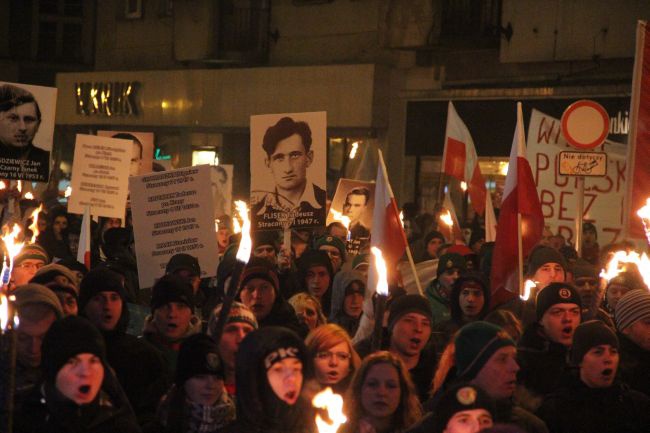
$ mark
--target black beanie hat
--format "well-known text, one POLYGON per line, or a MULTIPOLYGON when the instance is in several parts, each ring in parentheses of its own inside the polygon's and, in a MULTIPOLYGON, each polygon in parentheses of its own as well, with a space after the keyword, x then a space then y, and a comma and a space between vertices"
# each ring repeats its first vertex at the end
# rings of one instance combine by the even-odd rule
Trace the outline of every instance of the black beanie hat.
POLYGON ((167 274, 171 274, 181 270, 189 271, 192 275, 201 277, 201 271, 199 262, 197 258, 191 255, 183 253, 179 253, 172 256, 168 262, 165 271, 167 274))
POLYGON ((560 264, 565 272, 567 271, 567 264, 563 255, 557 250, 551 247, 543 246, 538 246, 532 250, 529 256, 527 264, 526 274, 530 276, 534 275, 538 269, 547 263, 556 263, 560 264))
POLYGON ((58 371, 64 366, 69 359, 81 353, 90 353, 100 358, 106 368, 106 353, 105 344, 103 338, 99 331, 87 320, 81 317, 75 316, 69 316, 63 319, 55 321, 45 335, 42 345, 42 366, 46 381, 55 382, 58 371))
POLYGON ((467 380, 473 380, 495 352, 503 347, 512 346, 516 346, 516 344, 507 333, 500 327, 494 324, 483 321, 476 321, 463 326, 458 332, 455 338, 455 358, 458 377, 467 380))
POLYGON ((477 386, 468 384, 459 384, 450 389, 443 394, 437 403, 433 411, 434 427, 431 433, 441 433, 445 430, 450 419, 457 413, 463 411, 479 409, 484 409, 489 412, 492 417, 495 417, 496 408, 495 403, 484 390, 477 386))
POLYGON ((571 304, 577 304, 581 309, 582 307, 581 299, 578 292, 571 284, 555 282, 550 284, 542 289, 537 295, 536 300, 536 312, 537 320, 540 321, 546 311, 554 305, 562 303, 571 304))
POLYGON ((322 266, 326 268, 331 278, 333 275, 333 270, 332 266, 331 261, 328 255, 325 251, 317 250, 305 250, 297 261, 297 265, 299 270, 301 274, 301 280, 304 280, 304 277, 307 273, 310 268, 316 266, 322 266))
POLYGON ((243 288, 247 283, 253 279, 259 278, 268 282, 274 287, 276 294, 279 294, 280 286, 278 277, 274 267, 268 260, 261 258, 254 257, 249 260, 242 273, 239 287, 243 288))
POLYGON ((432 239, 439 239, 442 241, 443 245, 446 241, 443 235, 438 231, 433 230, 435 231, 430 231, 424 238, 424 245, 426 249, 426 247, 432 239))
POLYGON ((109 269, 108 268, 95 268, 88 272, 81 281, 79 295, 79 311, 83 311, 88 301, 101 292, 117 292, 124 303, 126 298, 126 292, 123 284, 121 275, 109 269))
POLYGON ((172 302, 181 303, 187 305, 190 309, 194 310, 193 294, 192 287, 188 281, 174 274, 168 274, 158 279, 152 288, 152 296, 150 304, 152 313, 158 308, 172 302))
POLYGON ((584 356, 590 349, 597 346, 606 344, 618 349, 619 345, 618 338, 612 329, 603 322, 599 320, 590 320, 579 325, 576 329, 574 333, 572 346, 570 350, 571 364, 578 367, 584 356))
POLYGON ((204 334, 199 333, 189 337, 182 342, 179 350, 176 367, 175 378, 175 384, 179 386, 184 384, 186 380, 198 375, 217 375, 220 379, 224 377, 223 365, 218 353, 218 346, 212 338, 204 334))
POLYGON ((423 296, 415 294, 409 294, 396 297, 389 307, 388 326, 388 330, 392 332, 392 330, 397 321, 403 316, 409 313, 417 313, 423 315, 432 321, 432 310, 429 301, 423 296))
POLYGON ((438 277, 445 271, 447 270, 456 268, 463 272, 466 270, 466 262, 465 258, 461 255, 457 253, 447 253, 440 256, 436 273, 438 277))

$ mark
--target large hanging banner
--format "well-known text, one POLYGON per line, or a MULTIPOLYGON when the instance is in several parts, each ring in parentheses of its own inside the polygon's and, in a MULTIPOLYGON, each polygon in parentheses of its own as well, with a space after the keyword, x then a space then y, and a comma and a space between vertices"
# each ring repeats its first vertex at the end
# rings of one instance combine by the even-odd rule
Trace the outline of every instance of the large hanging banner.
POLYGON ((341 217, 345 217, 349 218, 349 233, 347 245, 348 252, 352 254, 358 254, 361 249, 365 247, 368 243, 372 226, 374 203, 375 182, 360 181, 352 179, 340 179, 328 213, 327 220, 328 225, 335 221, 341 221, 341 217))
POLYGON ((133 176, 129 178, 134 234, 140 287, 151 287, 165 272, 166 265, 172 256, 179 253, 185 253, 196 257, 199 261, 202 278, 214 276, 218 262, 218 250, 211 190, 205 186, 210 185, 212 168, 208 164, 141 176, 133 176))
POLYGON ((130 158, 129 174, 130 176, 147 174, 152 172, 152 168, 154 151, 154 134, 150 132, 111 131, 103 130, 98 130, 97 135, 103 137, 107 137, 130 140, 132 143, 130 158))
POLYGON ((53 144, 57 92, 56 88, 29 85, 14 83, 0 82, 0 178, 42 182, 49 181, 50 159, 50 154, 53 144))
POLYGON ((250 126, 251 136, 250 153, 252 230, 281 230, 289 227, 299 229, 321 226, 325 225, 326 209, 326 112, 276 114, 252 116, 250 126))
POLYGON ((125 215, 126 202, 128 194, 128 178, 131 150, 131 142, 127 140, 99 137, 93 135, 77 134, 75 144, 71 184, 72 193, 68 200, 68 211, 72 213, 83 214, 85 207, 89 205, 91 215, 123 219, 125 215))
MULTIPOLYGON (((564 236, 569 242, 573 242, 574 236, 577 203, 576 199, 577 177, 560 175, 560 152, 575 150, 566 142, 561 133, 560 120, 533 109, 528 129, 527 146, 527 157, 533 173, 546 225, 550 226, 551 230, 564 236)), ((584 211, 583 220, 594 223, 597 229, 599 245, 622 240, 623 214, 623 202, 625 190, 626 150, 624 145, 608 141, 594 150, 607 153, 607 171, 603 177, 585 177, 584 211)))

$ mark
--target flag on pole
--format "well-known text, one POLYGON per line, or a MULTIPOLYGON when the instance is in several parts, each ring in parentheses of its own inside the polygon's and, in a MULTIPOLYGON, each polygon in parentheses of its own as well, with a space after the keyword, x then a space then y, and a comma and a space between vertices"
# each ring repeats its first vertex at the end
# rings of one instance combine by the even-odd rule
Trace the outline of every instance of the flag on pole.
POLYGON ((485 242, 494 242, 496 239, 496 234, 497 222, 492 201, 491 195, 488 191, 486 194, 485 227, 485 242))
POLYGON ((626 198, 624 208, 624 237, 644 238, 644 231, 642 222, 635 213, 646 204, 646 199, 650 194, 650 172, 648 168, 650 164, 650 116, 650 71, 650 32, 646 21, 638 21, 637 26, 635 62, 634 66, 630 112, 630 128, 628 137, 627 176, 626 198))
POLYGON ((80 233, 78 250, 77 253, 77 261, 84 264, 90 270, 91 260, 91 230, 90 207, 85 205, 84 211, 80 233))
POLYGON ((523 259, 541 239, 544 225, 544 220, 539 199, 530 166, 526 158, 526 148, 521 103, 517 103, 517 124, 513 141, 498 222, 491 271, 492 305, 498 305, 511 299, 519 294, 520 287, 523 282, 523 259), (519 252, 519 245, 523 247, 519 252))
POLYGON ((467 183, 469 196, 474 209, 479 215, 483 215, 485 208, 485 199, 486 191, 485 182, 480 170, 474 143, 470 133, 468 129, 462 120, 458 115, 451 100, 448 105, 448 110, 443 158, 442 164, 443 168, 443 172, 459 180, 467 183))

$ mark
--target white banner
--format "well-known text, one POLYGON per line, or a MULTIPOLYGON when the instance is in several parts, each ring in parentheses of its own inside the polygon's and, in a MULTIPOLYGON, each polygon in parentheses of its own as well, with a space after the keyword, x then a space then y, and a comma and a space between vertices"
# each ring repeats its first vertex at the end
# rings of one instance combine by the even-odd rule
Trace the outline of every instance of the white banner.
POLYGON ((68 213, 84 214, 84 206, 90 206, 90 212, 93 217, 100 216, 123 219, 125 215, 126 202, 128 194, 128 179, 131 151, 131 141, 127 140, 99 137, 92 135, 77 134, 76 137, 71 184, 72 193, 68 200, 68 213))
POLYGON ((140 287, 151 287, 165 272, 166 264, 174 254, 185 253, 197 258, 201 268, 201 278, 214 276, 218 262, 218 250, 211 190, 205 186, 211 184, 211 165, 202 165, 153 174, 129 177, 133 222, 140 287))
MULTIPOLYGON (((533 109, 528 129, 527 146, 527 157, 531 166, 538 192, 546 225, 550 226, 551 230, 564 236, 569 242, 573 242, 575 235, 577 177, 559 175, 559 152, 564 151, 573 151, 561 134, 560 120, 533 109)), ((625 145, 607 141, 593 151, 605 152, 608 158, 606 175, 602 177, 585 177, 584 211, 583 220, 594 223, 598 231, 598 241, 601 246, 612 242, 621 240, 626 162, 625 145)))

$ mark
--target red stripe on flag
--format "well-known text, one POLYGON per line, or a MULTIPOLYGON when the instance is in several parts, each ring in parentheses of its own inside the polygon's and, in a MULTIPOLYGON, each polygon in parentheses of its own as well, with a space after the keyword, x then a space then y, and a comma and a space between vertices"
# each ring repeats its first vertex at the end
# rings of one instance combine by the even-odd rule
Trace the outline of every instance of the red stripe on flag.
POLYGON ((453 138, 447 136, 446 150, 445 154, 444 169, 445 173, 460 180, 464 180, 465 175, 466 153, 466 149, 464 143, 453 138))
POLYGON ((407 246, 407 241, 399 215, 397 204, 394 196, 386 207, 385 211, 384 240, 383 245, 380 246, 385 259, 389 263, 396 265, 404 254, 407 246))
POLYGON ((91 267, 91 252, 89 251, 85 251, 84 256, 84 264, 89 270, 91 267))
POLYGON ((486 194, 487 192, 484 179, 480 171, 480 168, 477 162, 474 168, 473 174, 471 179, 468 185, 468 192, 472 202, 472 206, 478 214, 483 215, 485 211, 486 194))

